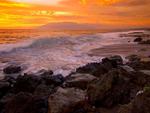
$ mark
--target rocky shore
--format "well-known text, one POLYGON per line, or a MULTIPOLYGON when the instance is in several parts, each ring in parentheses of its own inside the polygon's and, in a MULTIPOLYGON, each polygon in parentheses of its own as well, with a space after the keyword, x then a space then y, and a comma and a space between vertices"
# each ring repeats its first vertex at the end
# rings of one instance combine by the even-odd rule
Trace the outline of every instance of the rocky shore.
POLYGON ((5 78, 0 81, 0 113, 150 113, 150 61, 143 61, 136 55, 127 56, 128 62, 124 63, 121 56, 114 56, 103 58, 101 62, 90 63, 76 69, 77 70, 66 77, 64 77, 60 74, 58 75, 54 75, 52 70, 42 70, 36 73, 30 74, 25 73, 21 75, 22 67, 17 65, 11 65, 3 69, 3 73, 5 74, 5 78))

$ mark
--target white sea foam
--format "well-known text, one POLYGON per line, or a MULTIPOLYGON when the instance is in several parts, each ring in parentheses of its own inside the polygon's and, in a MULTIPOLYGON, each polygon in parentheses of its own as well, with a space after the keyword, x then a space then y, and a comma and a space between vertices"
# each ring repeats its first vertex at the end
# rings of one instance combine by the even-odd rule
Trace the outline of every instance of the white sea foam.
MULTIPOLYGON (((81 35, 75 36, 67 35, 51 37, 40 37, 25 41, 15 44, 0 45, 0 57, 1 59, 5 59, 6 64, 8 63, 17 62, 15 63, 20 63, 24 66, 27 67, 25 71, 26 72, 36 72, 36 71, 44 68, 47 69, 51 69, 55 71, 55 73, 62 73, 66 75, 72 70, 79 66, 87 63, 90 62, 96 61, 100 59, 99 57, 92 57, 87 55, 88 51, 90 51, 90 50, 108 45, 125 43, 129 43, 128 40, 133 40, 133 39, 129 37, 129 39, 124 39, 118 36, 122 33, 119 32, 117 33, 102 33, 91 35, 81 35)), ((4 63, 0 63, 1 67, 3 67, 4 63)))

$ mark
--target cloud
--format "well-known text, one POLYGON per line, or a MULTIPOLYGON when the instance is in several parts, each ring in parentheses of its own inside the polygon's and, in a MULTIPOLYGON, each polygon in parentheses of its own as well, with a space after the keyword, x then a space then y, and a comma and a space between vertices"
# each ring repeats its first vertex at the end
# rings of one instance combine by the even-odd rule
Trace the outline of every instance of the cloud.
MULTIPOLYGON (((85 23, 100 24, 104 25, 117 26, 126 26, 130 27, 135 26, 150 26, 150 13, 149 15, 150 9, 150 0, 60 0, 56 2, 58 3, 54 3, 50 2, 53 0, 42 0, 43 3, 41 5, 41 0, 24 0, 23 2, 19 3, 6 0, 1 0, 0 3, 0 27, 10 26, 14 26, 19 27, 19 26, 30 27, 34 27, 46 24, 52 22, 68 22, 85 23)), ((18 0, 14 0, 12 1, 16 1, 18 0)))

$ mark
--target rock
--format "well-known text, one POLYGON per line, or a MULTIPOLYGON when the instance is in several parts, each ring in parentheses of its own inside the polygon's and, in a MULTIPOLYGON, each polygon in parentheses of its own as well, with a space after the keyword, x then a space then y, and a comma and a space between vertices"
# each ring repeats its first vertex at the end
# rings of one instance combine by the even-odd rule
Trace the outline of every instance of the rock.
POLYGON ((65 79, 61 74, 57 74, 59 75, 56 75, 44 77, 44 79, 47 85, 51 85, 58 86, 63 84, 65 80, 65 79))
POLYGON ((4 96, 8 91, 10 88, 10 83, 6 81, 0 81, 0 98, 4 96))
POLYGON ((6 93, 0 100, 0 112, 2 112, 2 110, 3 110, 6 103, 12 99, 12 95, 13 96, 15 95, 11 93, 6 93))
POLYGON ((129 102, 130 98, 130 88, 129 79, 125 76, 127 75, 122 75, 125 74, 119 71, 121 70, 113 70, 102 76, 99 80, 95 81, 92 82, 89 86, 87 90, 88 98, 90 103, 95 106, 98 107, 111 107, 118 104, 124 104, 129 102))
POLYGON ((130 82, 135 86, 133 87, 137 87, 138 85, 139 89, 139 90, 145 86, 148 85, 150 85, 150 76, 141 72, 138 71, 133 73, 130 75, 130 82))
POLYGON ((96 63, 90 63, 84 66, 80 67, 76 69, 76 73, 84 73, 93 75, 97 77, 99 77, 104 74, 111 70, 111 69, 116 68, 119 66, 117 65, 122 65, 123 63, 123 58, 122 60, 121 56, 116 55, 116 56, 107 57, 102 59, 102 62, 96 63))
POLYGON ((139 62, 128 62, 127 65, 128 65, 137 71, 140 70, 150 70, 150 61, 139 61, 141 62, 137 61, 139 62))
POLYGON ((108 65, 106 67, 104 64, 100 63, 90 63, 86 65, 78 68, 76 69, 76 73, 84 73, 93 75, 97 77, 99 77, 104 74, 108 72, 112 67, 110 66, 109 68, 108 65))
POLYGON ((139 37, 135 39, 134 38, 134 42, 141 42, 143 40, 141 39, 143 38, 139 37))
POLYGON ((150 76, 150 70, 141 70, 139 71, 145 74, 150 76))
POLYGON ((140 62, 141 60, 141 58, 137 55, 132 55, 125 57, 127 59, 131 62, 140 62))
POLYGON ((46 98, 42 97, 34 96, 30 93, 26 93, 20 92, 20 93, 12 97, 13 98, 9 100, 5 106, 4 109, 3 113, 47 113, 48 107, 48 103, 46 98))
POLYGON ((5 76, 4 81, 10 82, 9 83, 12 88, 16 82, 16 78, 15 78, 11 76, 5 76))
POLYGON ((41 96, 42 96, 45 97, 43 96, 47 97, 51 94, 55 92, 55 90, 52 86, 48 86, 44 84, 39 84, 41 85, 38 85, 34 92, 34 95, 41 96))
POLYGON ((11 65, 3 69, 3 72, 6 74, 14 74, 19 73, 23 70, 22 69, 20 66, 16 65, 11 65))
POLYGON ((117 55, 114 56, 108 57, 107 57, 103 59, 102 58, 102 63, 110 62, 111 63, 113 67, 117 67, 117 65, 122 65, 123 64, 123 60, 121 56, 117 55))
POLYGON ((129 73, 135 72, 135 70, 131 67, 127 65, 120 66, 122 69, 129 73))
POLYGON ((150 44, 150 40, 146 40, 139 43, 140 44, 150 44))
POLYGON ((43 69, 41 70, 34 74, 34 75, 41 76, 41 77, 44 76, 48 76, 53 75, 53 71, 51 70, 47 70, 43 69))
POLYGON ((39 77, 35 76, 31 75, 33 76, 29 75, 25 75, 23 76, 19 76, 17 79, 15 84, 14 85, 13 91, 16 93, 21 92, 28 92, 33 93, 36 87, 41 83, 41 79, 39 77))
POLYGON ((148 88, 137 95, 133 101, 126 105, 124 105, 119 109, 118 113, 150 113, 150 87, 148 88))
MULTIPOLYGON (((63 110, 63 112, 60 113, 99 113, 97 110, 97 109, 95 109, 93 106, 90 105, 90 104, 88 104, 88 101, 85 100, 85 101, 80 101, 80 102, 78 102, 70 106, 69 108, 67 108, 65 110, 63 110)), ((101 113, 101 112, 100 113, 101 113)))
POLYGON ((89 74, 74 74, 70 76, 69 76, 66 81, 65 84, 66 87, 73 87, 81 89, 87 89, 87 85, 92 81, 98 79, 94 76, 89 74))
POLYGON ((48 102, 49 104, 49 108, 48 113, 61 113, 66 109, 68 108, 69 109, 71 105, 72 105, 79 102, 84 100, 85 98, 85 92, 82 90, 77 89, 73 88, 68 88, 64 89, 62 88, 58 88, 57 92, 49 96, 48 102))

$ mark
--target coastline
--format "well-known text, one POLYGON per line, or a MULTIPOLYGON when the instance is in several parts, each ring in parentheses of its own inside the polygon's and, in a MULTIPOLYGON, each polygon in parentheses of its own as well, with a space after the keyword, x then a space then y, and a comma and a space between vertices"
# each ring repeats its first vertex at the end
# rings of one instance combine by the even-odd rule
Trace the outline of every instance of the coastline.
POLYGON ((132 55, 127 58, 129 62, 123 63, 124 62, 121 56, 115 55, 116 56, 107 57, 103 58, 102 61, 90 63, 80 67, 76 68, 76 71, 72 72, 66 78, 61 74, 56 75, 50 70, 40 70, 39 72, 30 74, 28 73, 21 74, 22 67, 18 65, 11 65, 3 69, 3 72, 5 75, 4 79, 0 80, 0 112, 5 113, 40 113, 84 113, 93 113, 97 112, 113 113, 146 113, 150 111, 149 101, 150 91, 150 61, 141 61, 140 57, 136 55, 132 55))

